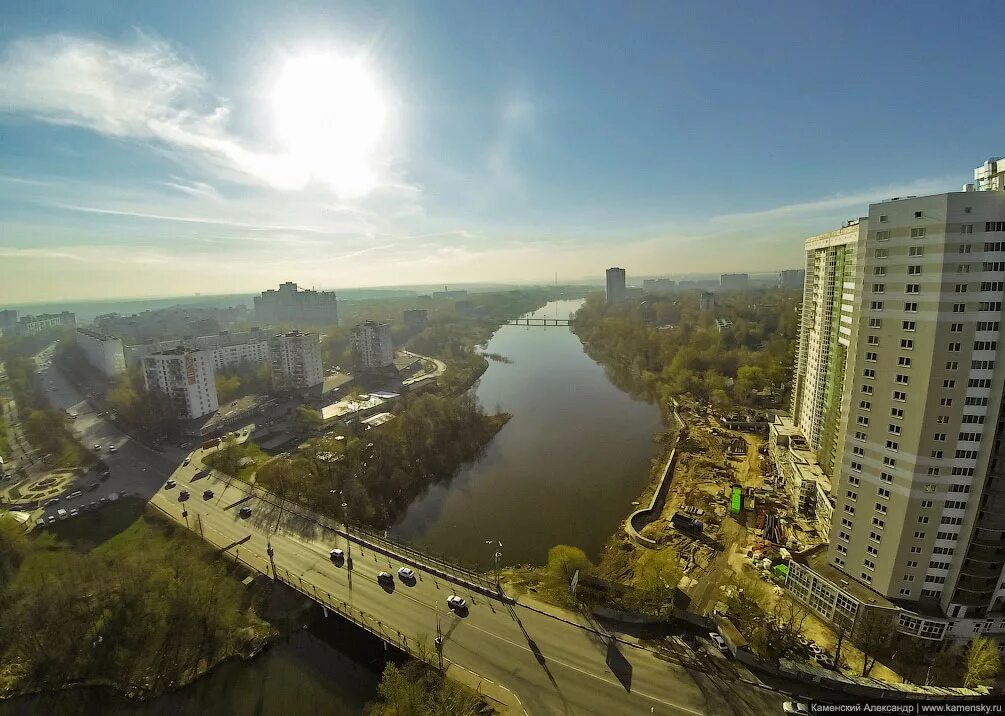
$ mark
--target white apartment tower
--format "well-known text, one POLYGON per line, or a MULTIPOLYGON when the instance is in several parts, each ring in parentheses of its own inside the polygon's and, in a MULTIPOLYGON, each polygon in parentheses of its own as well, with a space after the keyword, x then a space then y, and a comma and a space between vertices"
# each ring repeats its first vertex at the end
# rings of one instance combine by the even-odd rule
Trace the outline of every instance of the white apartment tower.
POLYGON ((271 363, 273 389, 281 391, 303 390, 322 383, 324 379, 321 355, 320 339, 318 333, 303 333, 299 331, 294 331, 273 336, 269 342, 269 354, 271 363))
POLYGON ((841 229, 807 239, 805 243, 805 280, 792 400, 793 420, 817 455, 822 467, 831 473, 836 444, 835 439, 841 416, 840 412, 847 353, 858 304, 855 276, 856 253, 864 239, 868 220, 863 218, 848 221, 841 229))
POLYGON ((121 340, 101 333, 78 327, 75 332, 76 345, 82 350, 89 364, 107 377, 113 377, 126 371, 126 367, 123 348, 121 340))
POLYGON ((370 370, 390 367, 393 363, 393 347, 390 323, 371 321, 364 321, 354 327, 351 334, 353 351, 358 366, 365 370, 370 370))
POLYGON ((193 351, 182 348, 167 351, 143 357, 143 373, 147 391, 158 390, 166 394, 171 400, 177 417, 183 419, 193 419, 216 412, 219 406, 215 383, 215 373, 212 356, 208 351, 193 351))
MULTIPOLYGON (((968 640, 981 633, 1005 642, 1005 446, 1002 442, 1005 344, 999 342, 1005 287, 1005 190, 969 191, 896 199, 870 205, 868 220, 860 223, 849 322, 841 311, 838 331, 846 337, 846 360, 833 472, 834 511, 825 566, 841 578, 803 567, 790 572, 790 589, 810 604, 836 604, 847 616, 856 610, 850 592, 868 586, 878 602, 895 607, 899 630, 930 640, 968 640)), ((803 329, 794 412, 812 432, 814 423, 811 361, 828 363, 823 335, 813 340, 814 280, 808 257, 803 329)))

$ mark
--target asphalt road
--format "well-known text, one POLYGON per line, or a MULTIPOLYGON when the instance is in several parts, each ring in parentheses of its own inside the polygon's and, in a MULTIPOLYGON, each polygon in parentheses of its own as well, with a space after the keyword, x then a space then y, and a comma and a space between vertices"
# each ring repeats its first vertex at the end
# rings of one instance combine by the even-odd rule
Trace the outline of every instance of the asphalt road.
POLYGON ((393 591, 378 584, 375 575, 383 569, 394 574, 401 564, 354 544, 351 586, 348 571, 330 562, 328 552, 334 547, 349 549, 334 533, 253 497, 248 499, 243 485, 211 476, 192 482, 200 466, 201 449, 188 467, 179 466, 187 451, 174 450, 161 455, 133 442, 93 411, 59 372, 50 368, 44 382, 53 405, 76 412, 75 428, 86 445, 101 444, 112 475, 99 489, 78 499, 88 501, 115 490, 153 498, 152 503, 227 552, 264 570, 268 561, 267 544, 271 540, 276 566, 295 575, 311 588, 327 592, 413 642, 424 640, 431 650, 438 620, 444 639, 443 656, 454 664, 510 689, 530 714, 780 714, 783 697, 769 690, 737 681, 737 672, 721 657, 709 674, 662 660, 648 650, 609 640, 569 613, 574 624, 521 605, 508 605, 446 582, 418 568, 416 582, 408 585, 396 577, 393 591), (447 595, 463 595, 470 608, 460 616, 446 607, 447 595), (242 505, 253 508, 249 520, 238 516, 242 505), (163 487, 169 474, 179 483, 172 489, 163 487), (192 493, 187 501, 179 500, 182 488, 192 493), (211 500, 201 497, 206 488, 214 491, 211 500), (107 454, 108 445, 116 445, 115 454, 107 454))

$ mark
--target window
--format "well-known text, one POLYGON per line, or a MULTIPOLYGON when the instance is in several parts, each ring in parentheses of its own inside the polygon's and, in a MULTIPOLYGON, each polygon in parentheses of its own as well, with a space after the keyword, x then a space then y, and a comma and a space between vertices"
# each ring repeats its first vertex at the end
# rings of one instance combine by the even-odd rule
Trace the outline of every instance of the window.
POLYGON ((844 527, 851 529, 853 525, 852 521, 845 518, 842 518, 841 523, 844 527))
POLYGON ((955 293, 967 293, 968 289, 968 284, 955 284, 955 293))
POLYGON ((952 398, 941 398, 940 401, 940 406, 944 407, 948 407, 952 406, 953 400, 952 398))
POLYGON ((885 521, 879 518, 873 517, 872 522, 873 526, 878 527, 876 528, 883 529, 885 526, 885 521))
MULTIPOLYGON (((973 224, 961 224, 961 234, 973 234, 973 224)), ((966 207, 965 213, 971 213, 971 207, 966 207)))
POLYGON ((920 246, 913 246, 909 248, 909 256, 913 257, 924 256, 924 247, 920 246))
MULTIPOLYGON (((861 472, 862 468, 862 463, 853 461, 851 461, 850 466, 851 470, 861 472)), ((849 497, 851 494, 849 492, 849 497)))
POLYGON ((873 393, 873 386, 868 384, 863 384, 861 387, 861 391, 863 394, 872 395, 873 393))
POLYGON ((933 435, 933 440, 937 442, 942 442, 946 441, 946 433, 937 433, 933 435))
POLYGON ((863 376, 868 379, 875 379, 875 369, 865 368, 863 374, 863 376))
POLYGON ((922 271, 922 267, 919 265, 908 265, 908 275, 921 275, 922 271))
POLYGON ((917 312, 918 308, 918 304, 915 302, 906 302, 904 305, 904 312, 917 312))
POLYGON ((866 416, 858 416, 857 420, 858 424, 864 426, 868 426, 869 424, 869 418, 866 416))
POLYGON ((971 244, 960 244, 958 253, 963 254, 967 254, 971 253, 971 244))
POLYGON ((884 259, 888 258, 889 254, 889 250, 885 248, 880 249, 875 249, 875 258, 880 259, 884 259))
POLYGON ((881 497, 885 499, 889 499, 891 493, 889 489, 880 487, 877 491, 877 494, 881 497))
POLYGON ((959 264, 957 267, 957 273, 970 273, 970 264, 959 264))
POLYGON ((880 215, 879 220, 882 223, 886 223, 888 219, 887 215, 880 215))
POLYGON ((922 218, 923 214, 923 212, 921 211, 915 211, 914 214, 914 218, 922 218))
POLYGON ((903 409, 899 408, 891 408, 891 416, 898 419, 902 419, 904 415, 903 409))
POLYGON ((982 312, 1000 312, 1002 309, 1002 302, 980 302, 978 310, 982 312))
POLYGON ((872 286, 872 293, 885 293, 885 284, 879 283, 873 283, 872 286))
POLYGON ((878 549, 870 545, 867 545, 867 553, 873 556, 877 556, 878 554, 878 549))
POLYGON ((871 403, 868 401, 862 400, 864 401, 860 401, 860 406, 859 404, 860 409, 865 410, 871 410, 871 403))
POLYGON ((943 457, 943 451, 941 450, 933 450, 930 454, 931 458, 936 459, 942 459, 943 457))
POLYGON ((906 392, 900 391, 893 391, 892 398, 897 401, 906 401, 907 397, 906 392))
POLYGON ((894 435, 901 435, 901 426, 894 424, 889 424, 888 427, 888 432, 894 435))
POLYGON ((906 288, 905 292, 908 294, 916 294, 920 293, 920 284, 906 284, 906 288))
POLYGON ((856 431, 854 435, 855 440, 865 441, 867 438, 867 434, 864 432, 860 431, 856 431))
POLYGON ((857 500, 857 493, 850 490, 846 492, 846 497, 850 500, 854 501, 857 500))
POLYGON ((1005 282, 996 281, 994 282, 981 282, 980 287, 980 291, 987 291, 998 292, 1002 291, 1005 286, 1005 282))
POLYGON ((873 274, 875 276, 886 276, 886 266, 878 266, 874 267, 873 274))
POLYGON ((1001 271, 1005 271, 1005 262, 982 262, 982 270, 987 272, 988 271, 994 272, 1001 271))
POLYGON ((881 319, 877 318, 869 318, 868 323, 868 327, 871 328, 877 329, 882 327, 881 319))
POLYGON ((953 313, 964 313, 966 310, 966 303, 953 303, 953 313))
POLYGON ((899 443, 895 441, 887 440, 885 445, 886 449, 893 451, 897 451, 899 448, 899 443))
POLYGON ((958 362, 954 361, 950 361, 946 363, 946 370, 957 370, 958 368, 958 362))
POLYGON ((965 398, 965 406, 988 406, 988 397, 975 397, 971 396, 965 398))
POLYGON ((948 424, 949 422, 949 416, 941 415, 937 417, 937 424, 948 424))
POLYGON ((963 414, 961 422, 964 424, 983 424, 985 416, 981 415, 967 414, 963 414))
POLYGON ((977 331, 999 331, 1000 324, 997 320, 992 322, 977 322, 975 327, 977 331))
POLYGON ((877 352, 866 352, 865 356, 865 360, 871 362, 876 362, 878 358, 877 352))
POLYGON ((864 559, 863 561, 863 565, 868 569, 873 570, 875 569, 875 562, 872 562, 874 561, 868 559, 864 559))
POLYGON ((985 361, 976 360, 971 362, 971 370, 994 370, 995 366, 995 361, 985 361))
POLYGON ((844 504, 843 509, 846 514, 853 515, 855 514, 855 509, 852 505, 844 504))
POLYGON ((870 574, 862 572, 860 576, 863 581, 868 584, 871 584, 872 580, 872 578, 870 574))
POLYGON ((901 339, 900 344, 900 348, 907 350, 912 350, 914 346, 913 339, 901 339))
POLYGON ((881 514, 887 514, 887 506, 881 503, 875 503, 875 510, 881 514))
POLYGON ((896 459, 892 457, 888 456, 884 456, 883 460, 883 464, 892 467, 896 467, 896 459))
POLYGON ((871 301, 870 306, 871 310, 883 310, 883 301, 871 301))
POLYGON ((848 551, 847 547, 843 545, 837 545, 837 550, 840 554, 845 555, 847 555, 848 551))
POLYGON ((884 472, 880 472, 880 480, 887 483, 892 483, 893 479, 891 474, 884 472))
POLYGON ((959 352, 961 349, 961 344, 958 342, 953 342, 948 344, 947 350, 950 352, 959 352))
POLYGON ((867 343, 870 345, 879 345, 879 336, 873 335, 869 335, 867 338, 867 343))
POLYGON ((876 231, 876 241, 885 241, 890 239, 890 232, 888 229, 883 231, 876 231))
POLYGON ((908 588, 901 588, 899 591, 900 595, 904 596, 908 596, 910 595, 912 590, 908 588))
POLYGON ((916 331, 916 321, 902 321, 902 329, 906 331, 916 331))
POLYGON ((982 350, 994 351, 997 350, 997 341, 975 341, 973 345, 973 350, 977 351, 982 350))
POLYGON ((928 467, 927 470, 927 474, 930 476, 938 476, 940 473, 940 468, 938 467, 928 467))
POLYGON ((898 358, 898 366, 905 367, 911 367, 912 363, 912 359, 910 357, 900 356, 898 358))
POLYGON ((976 460, 978 457, 978 451, 974 450, 957 450, 954 457, 957 459, 972 459, 976 460))
POLYGON ((905 374, 896 374, 896 382, 899 384, 909 384, 909 376, 905 374))
POLYGON ((968 379, 968 388, 991 388, 991 379, 968 379))
POLYGON ((955 388, 956 381, 954 380, 948 379, 943 381, 943 388, 955 388))
POLYGON ((916 227, 911 229, 910 237, 913 239, 916 238, 923 238, 926 233, 926 229, 923 227, 916 227))
POLYGON ((926 516, 919 516, 918 521, 919 524, 928 524, 929 520, 930 519, 926 516))
POLYGON ((983 433, 961 432, 958 437, 959 441, 964 442, 980 442, 983 433))
MULTIPOLYGON (((923 531, 915 531, 914 534, 914 538, 919 539, 924 539, 926 535, 927 534, 923 531)), ((920 552, 920 548, 918 548, 919 553, 920 552)))
POLYGON ((1005 221, 993 221, 991 222, 986 222, 985 232, 1000 232, 1005 231, 1005 221))

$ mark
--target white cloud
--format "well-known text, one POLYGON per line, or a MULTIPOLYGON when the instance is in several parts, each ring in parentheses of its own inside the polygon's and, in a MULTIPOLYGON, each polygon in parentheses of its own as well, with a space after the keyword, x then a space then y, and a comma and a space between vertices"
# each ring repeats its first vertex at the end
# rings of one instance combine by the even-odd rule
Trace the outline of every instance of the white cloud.
POLYGON ((869 204, 898 196, 925 195, 949 191, 960 187, 951 178, 920 180, 907 184, 868 189, 849 194, 841 194, 808 201, 778 206, 771 209, 724 214, 713 217, 709 221, 723 223, 741 223, 762 220, 775 220, 807 217, 816 215, 838 213, 839 210, 848 209, 857 216, 865 213, 869 204))
POLYGON ((297 225, 289 226, 269 224, 253 223, 217 217, 163 214, 131 209, 121 209, 65 204, 55 204, 56 208, 72 211, 95 214, 108 215, 150 220, 228 226, 239 228, 262 230, 271 230, 319 233, 324 231, 323 227, 308 225, 297 225))
POLYGON ((175 189, 183 193, 193 197, 210 199, 216 201, 222 200, 222 196, 214 186, 206 182, 196 181, 188 182, 173 176, 174 181, 159 182, 160 185, 175 189))

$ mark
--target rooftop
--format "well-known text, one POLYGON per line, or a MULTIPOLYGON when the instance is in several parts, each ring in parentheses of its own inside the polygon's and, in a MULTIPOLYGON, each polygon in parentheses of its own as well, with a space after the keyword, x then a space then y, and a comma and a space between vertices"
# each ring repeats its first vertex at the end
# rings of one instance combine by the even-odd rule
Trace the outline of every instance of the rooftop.
POLYGON ((847 574, 839 570, 827 561, 827 551, 825 545, 821 545, 795 560, 804 563, 820 576, 862 603, 877 607, 897 609, 896 605, 878 593, 862 584, 847 574))

